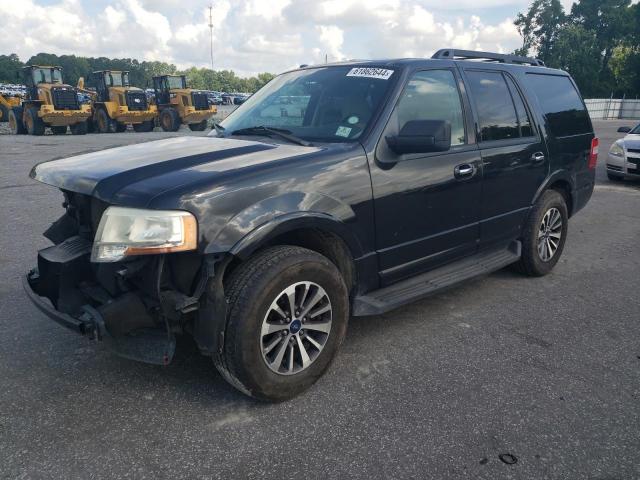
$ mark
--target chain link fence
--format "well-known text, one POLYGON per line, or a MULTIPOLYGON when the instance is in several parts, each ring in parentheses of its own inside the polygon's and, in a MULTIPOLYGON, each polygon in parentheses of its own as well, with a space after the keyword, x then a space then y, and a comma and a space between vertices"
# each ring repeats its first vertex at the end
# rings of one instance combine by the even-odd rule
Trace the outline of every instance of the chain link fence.
POLYGON ((640 99, 618 99, 610 98, 608 99, 585 99, 585 103, 592 119, 640 119, 640 99))

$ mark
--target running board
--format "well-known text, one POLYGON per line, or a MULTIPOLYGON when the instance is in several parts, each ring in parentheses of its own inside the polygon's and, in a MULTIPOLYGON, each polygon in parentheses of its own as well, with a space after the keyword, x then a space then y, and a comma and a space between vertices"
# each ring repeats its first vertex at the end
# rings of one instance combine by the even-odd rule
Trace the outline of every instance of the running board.
POLYGON ((355 298, 353 302, 353 316, 361 316, 376 315, 384 313, 411 302, 418 300, 462 281, 493 272, 517 261, 521 255, 521 242, 515 240, 505 249, 480 253, 455 262, 436 269, 355 298))

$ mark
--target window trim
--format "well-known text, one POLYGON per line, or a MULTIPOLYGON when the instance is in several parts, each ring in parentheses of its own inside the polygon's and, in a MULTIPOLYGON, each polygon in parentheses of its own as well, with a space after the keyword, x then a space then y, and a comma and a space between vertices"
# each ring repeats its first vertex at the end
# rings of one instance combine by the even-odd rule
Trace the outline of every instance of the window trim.
POLYGON ((503 72, 503 76, 505 77, 505 82, 510 93, 518 119, 519 128, 521 136, 519 138, 523 139, 530 138, 539 138, 537 125, 535 124, 531 109, 530 109, 525 97, 522 93, 521 89, 516 80, 511 74, 507 72, 503 72), (532 129, 533 135, 524 137, 522 134, 522 124, 521 124, 514 98, 513 99, 514 92, 512 92, 508 80, 511 80, 516 90, 516 94, 518 95, 522 102, 528 117, 532 129))
MULTIPOLYGON (((532 144, 541 142, 540 130, 526 96, 522 94, 522 88, 514 77, 507 71, 503 69, 469 68, 462 68, 464 81, 466 88, 469 93, 470 102, 472 107, 477 145, 480 150, 501 147, 532 144), (512 79, 518 90, 524 103, 530 118, 535 134, 534 136, 495 140, 486 141, 482 141, 479 126, 478 107, 476 103, 475 96, 471 91, 469 84, 469 80, 467 77, 467 72, 474 72, 497 73, 501 75, 511 96, 510 88, 503 76, 507 75, 512 79)), ((512 97, 512 102, 517 118, 517 111, 512 97)))
POLYGON ((468 98, 467 88, 459 71, 455 66, 435 66, 433 67, 421 67, 407 73, 406 78, 396 99, 379 138, 375 145, 374 156, 376 162, 388 164, 404 161, 408 161, 450 155, 470 151, 477 150, 477 135, 471 135, 469 128, 470 111, 472 112, 472 107, 465 102, 465 96, 468 98), (462 114, 462 121, 464 129, 465 143, 451 147, 447 152, 436 152, 413 154, 408 154, 396 155, 396 161, 390 161, 385 159, 381 160, 379 155, 380 145, 384 142, 392 120, 409 83, 416 74, 431 71, 448 71, 452 73, 458 93, 462 114))

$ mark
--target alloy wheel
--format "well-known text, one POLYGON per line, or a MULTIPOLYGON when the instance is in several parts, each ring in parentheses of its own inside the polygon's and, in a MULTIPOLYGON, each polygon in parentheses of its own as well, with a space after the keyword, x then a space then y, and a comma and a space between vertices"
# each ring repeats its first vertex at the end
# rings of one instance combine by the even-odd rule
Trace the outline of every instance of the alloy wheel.
POLYGON ((329 297, 324 289, 316 283, 304 281, 296 283, 286 288, 277 295, 271 304, 263 320, 260 335, 260 346, 263 359, 271 371, 283 375, 292 375, 306 369, 316 360, 326 344, 330 334, 332 319, 332 307, 329 297))
POLYGON ((541 222, 538 233, 538 252, 540 259, 546 262, 550 261, 554 256, 559 248, 562 237, 563 222, 561 213, 557 208, 553 207, 548 210, 544 215, 541 222))

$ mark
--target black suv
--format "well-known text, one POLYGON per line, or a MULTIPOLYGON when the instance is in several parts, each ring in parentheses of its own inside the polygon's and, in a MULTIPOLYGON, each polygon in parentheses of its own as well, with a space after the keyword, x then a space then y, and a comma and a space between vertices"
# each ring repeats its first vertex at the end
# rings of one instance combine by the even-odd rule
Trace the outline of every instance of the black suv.
POLYGON ((38 266, 24 278, 26 291, 35 305, 54 320, 92 339, 104 340, 121 356, 166 365, 174 355, 176 334, 189 333, 230 383, 252 397, 276 401, 290 398, 312 385, 327 368, 345 336, 349 317, 383 313, 466 279, 513 264, 526 275, 540 276, 549 273, 559 260, 567 235, 568 219, 585 205, 593 192, 598 142, 577 87, 565 72, 550 69, 534 59, 481 52, 441 50, 433 58, 356 62, 304 67, 276 77, 229 116, 207 137, 181 137, 107 150, 35 165, 30 177, 63 190, 65 213, 44 234, 55 244, 38 252, 38 266))

